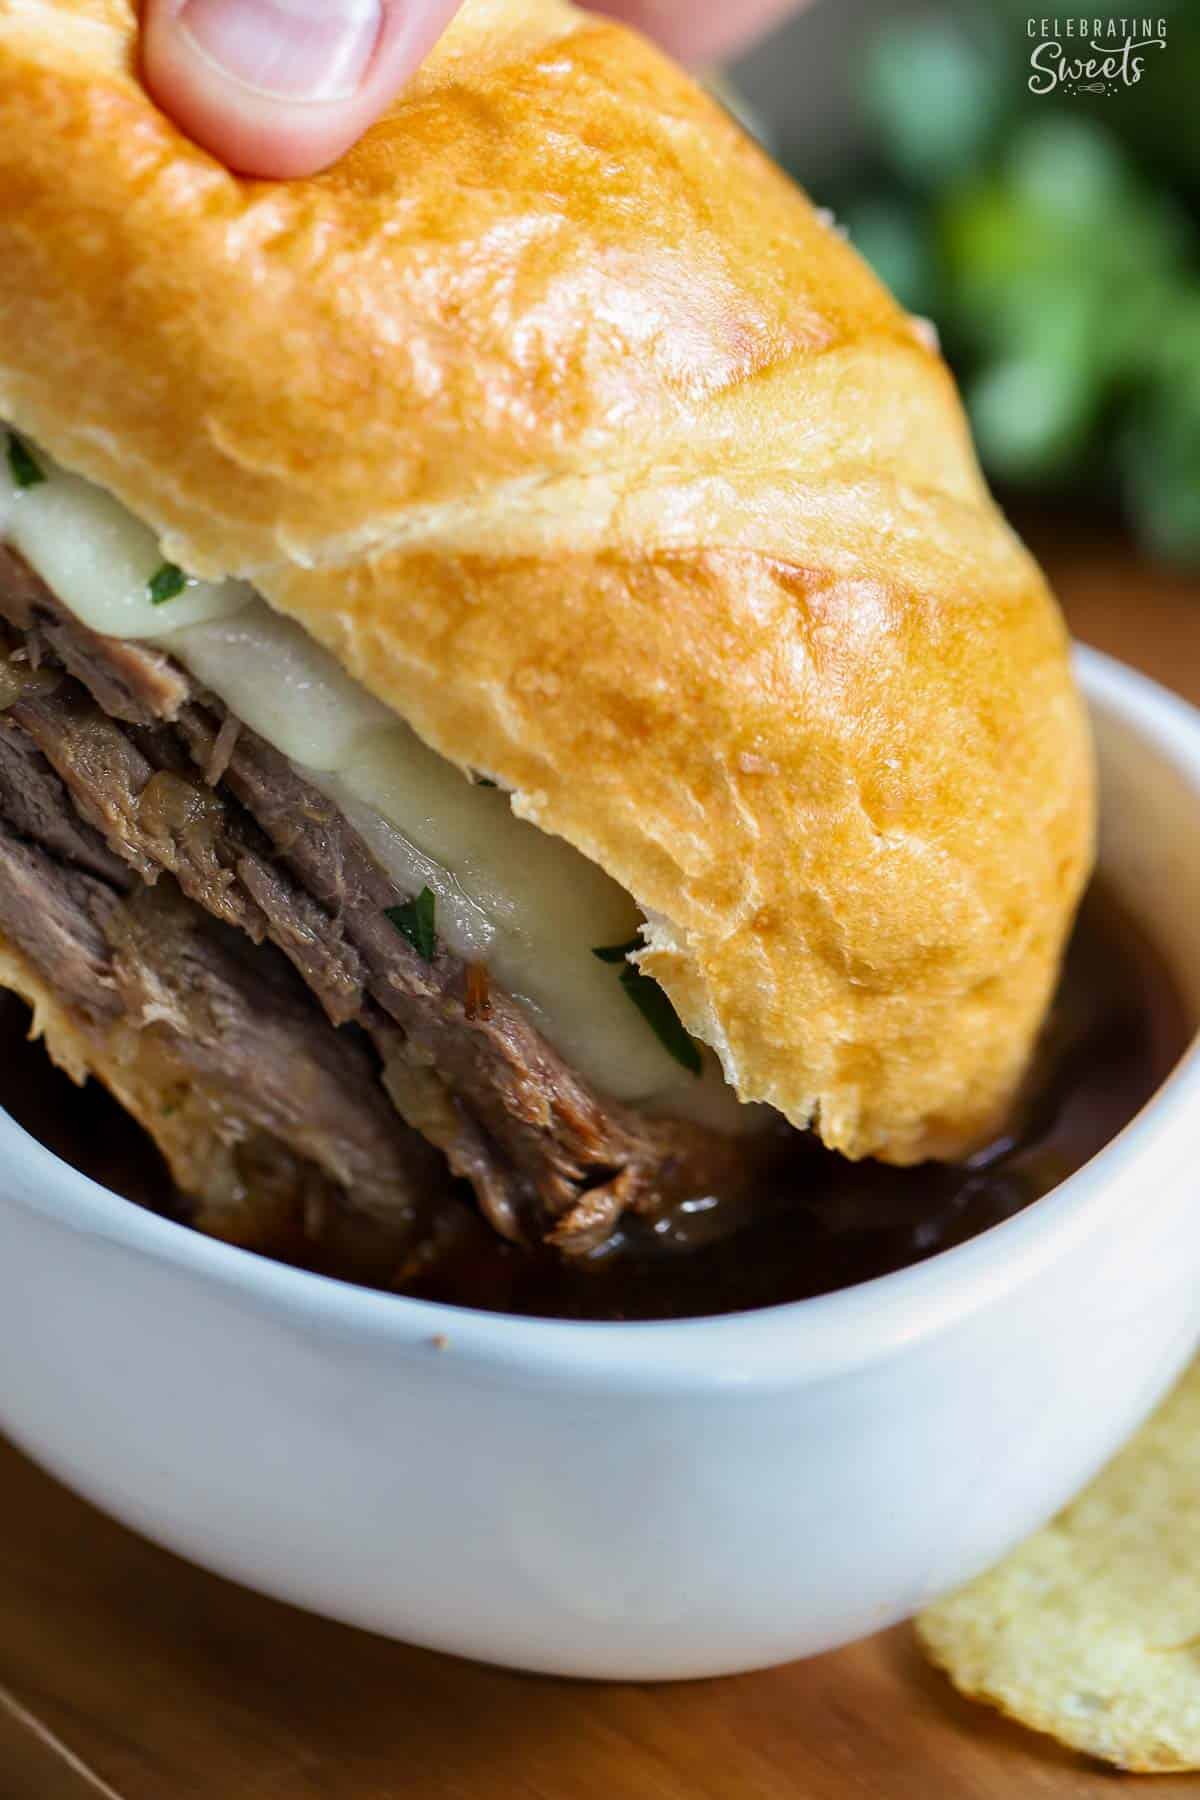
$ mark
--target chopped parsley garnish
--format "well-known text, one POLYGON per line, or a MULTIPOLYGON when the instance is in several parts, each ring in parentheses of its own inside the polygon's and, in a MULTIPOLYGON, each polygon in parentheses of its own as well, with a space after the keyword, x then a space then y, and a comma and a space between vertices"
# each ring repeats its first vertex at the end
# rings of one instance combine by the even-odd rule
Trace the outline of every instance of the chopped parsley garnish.
POLYGON ((396 907, 385 909, 385 915, 391 924, 404 936, 423 959, 428 962, 433 960, 437 944, 435 917, 437 900, 427 885, 416 897, 396 907))
POLYGON ((496 789, 499 785, 492 779, 476 772, 472 772, 472 784, 478 787, 490 789, 496 789))
POLYGON ((623 945, 593 948, 593 954, 603 962, 623 965, 619 979, 628 996, 669 1055, 687 1071, 697 1078, 702 1072, 702 1061, 699 1049, 680 1019, 671 1001, 658 982, 627 961, 627 957, 643 947, 640 936, 623 945))
POLYGON ((187 584, 186 578, 183 572, 178 566, 168 562, 161 565, 146 585, 150 601, 156 607, 173 599, 183 592, 187 584))
POLYGON ((698 1047, 684 1026, 667 994, 657 982, 630 964, 621 972, 620 979, 622 986, 670 1056, 692 1075, 698 1077, 702 1071, 702 1061, 698 1047))
POLYGON ((618 946, 598 947, 593 949, 592 954, 603 962, 611 964, 626 964, 628 956, 642 949, 643 945, 640 935, 627 942, 618 946))
POLYGON ((18 489, 27 489, 45 482, 47 478, 43 470, 22 440, 11 431, 8 435, 8 461, 13 481, 18 489))

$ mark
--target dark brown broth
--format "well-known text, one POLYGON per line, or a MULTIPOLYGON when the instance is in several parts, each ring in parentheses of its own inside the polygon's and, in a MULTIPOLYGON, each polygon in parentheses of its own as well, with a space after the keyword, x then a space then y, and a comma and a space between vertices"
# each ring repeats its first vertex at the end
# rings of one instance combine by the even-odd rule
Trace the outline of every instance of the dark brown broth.
MULTIPOLYGON (((1023 1101, 1008 1136, 966 1163, 900 1170, 873 1163, 852 1164, 798 1136, 793 1163, 752 1224, 700 1245, 702 1216, 634 1228, 585 1265, 503 1244, 473 1213, 455 1251, 407 1292, 459 1305, 508 1313, 600 1320, 671 1318, 747 1310, 831 1292, 918 1262, 1009 1218, 1082 1166, 1134 1117, 1178 1061, 1190 1036, 1185 1008, 1155 947, 1110 895, 1094 890, 1084 905, 1059 994, 1023 1101)), ((151 1142, 95 1082, 81 1092, 49 1065, 41 1051, 23 1043, 28 1014, 15 998, 0 995, 0 1104, 61 1158, 133 1201, 176 1217, 181 1207, 151 1142)))

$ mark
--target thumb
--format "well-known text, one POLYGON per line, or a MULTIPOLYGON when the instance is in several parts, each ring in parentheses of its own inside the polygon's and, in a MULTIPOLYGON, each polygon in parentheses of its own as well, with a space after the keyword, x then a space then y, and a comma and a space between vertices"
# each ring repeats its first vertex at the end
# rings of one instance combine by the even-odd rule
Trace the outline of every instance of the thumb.
POLYGON ((300 177, 330 165, 371 126, 418 67, 459 8, 462 0, 146 0, 142 31, 143 77, 153 97, 195 141, 242 174, 270 177, 300 177))

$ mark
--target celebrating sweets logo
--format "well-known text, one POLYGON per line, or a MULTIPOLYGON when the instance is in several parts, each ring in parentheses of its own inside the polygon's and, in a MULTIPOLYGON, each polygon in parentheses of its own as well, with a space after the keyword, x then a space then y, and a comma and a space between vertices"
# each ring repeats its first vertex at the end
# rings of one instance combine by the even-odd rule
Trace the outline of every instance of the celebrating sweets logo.
POLYGON ((1140 83, 1146 68, 1148 51, 1166 49, 1166 20, 1162 18, 1093 18, 1073 17, 1027 18, 1027 35, 1031 39, 1029 89, 1035 96, 1054 93, 1112 95, 1140 83))

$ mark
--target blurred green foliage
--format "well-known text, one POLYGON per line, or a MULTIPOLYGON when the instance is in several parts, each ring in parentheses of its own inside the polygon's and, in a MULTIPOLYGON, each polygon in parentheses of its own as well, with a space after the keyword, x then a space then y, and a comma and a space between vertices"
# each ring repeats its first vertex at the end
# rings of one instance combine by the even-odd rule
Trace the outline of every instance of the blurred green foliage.
MULTIPOLYGON (((1118 497, 1145 543, 1159 554, 1200 564, 1200 243, 1194 222, 1200 197, 1200 0, 1157 0, 1153 13, 1168 20, 1168 48, 1149 51, 1142 82, 1113 95, 1029 93, 1028 0, 952 5, 919 22, 887 26, 868 49, 863 97, 877 136, 878 162, 854 191, 834 198, 854 241, 908 306, 935 319, 961 376, 983 459, 993 477, 1011 487, 1118 497)), ((1088 15, 1123 17, 1123 7, 1090 0, 1088 15)))

